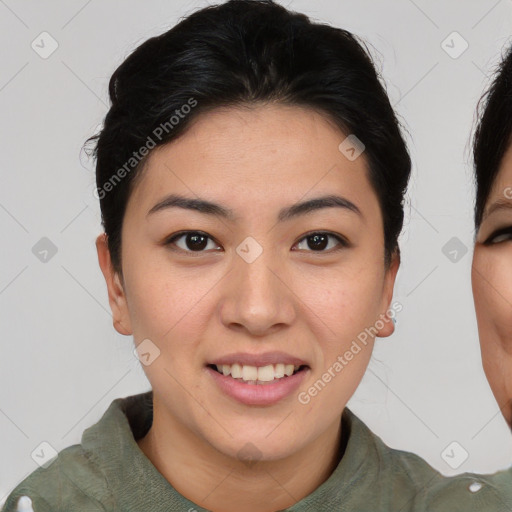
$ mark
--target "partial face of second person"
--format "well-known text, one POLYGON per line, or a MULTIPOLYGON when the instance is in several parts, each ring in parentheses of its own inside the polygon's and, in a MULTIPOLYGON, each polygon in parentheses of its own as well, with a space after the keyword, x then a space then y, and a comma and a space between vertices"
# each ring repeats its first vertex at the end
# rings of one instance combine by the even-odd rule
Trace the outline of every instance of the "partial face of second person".
POLYGON ((481 224, 478 230, 473 260, 472 275, 473 290, 484 369, 496 399, 508 424, 512 427, 512 246, 512 145, 510 145, 501 162, 498 173, 486 203, 481 224))
MULTIPOLYGON (((338 436, 341 412, 363 377, 371 355, 373 339, 305 405, 298 400, 299 391, 307 391, 347 351, 360 332, 376 323, 389 308, 398 264, 398 257, 387 267, 384 262, 384 231, 379 201, 369 181, 365 155, 351 162, 337 148, 346 136, 317 112, 297 107, 269 105, 245 109, 227 108, 200 115, 184 136, 153 151, 127 205, 122 232, 122 262, 124 286, 109 268, 107 250, 98 237, 99 259, 107 281, 115 326, 120 333, 133 334, 136 345, 149 338, 161 353, 145 370, 154 394, 154 426, 162 440, 167 434, 189 449, 188 460, 195 454, 215 462, 237 459, 248 442, 258 450, 260 461, 281 460, 309 451, 309 461, 313 455, 311 447, 321 450, 338 436), (302 360, 307 367, 296 388, 272 404, 234 398, 220 386, 212 364, 235 353, 259 355, 275 351, 302 360), (204 212, 176 206, 150 211, 170 194, 212 202, 222 207, 204 212), (308 207, 279 215, 298 203, 337 195, 344 206, 308 207)), ((377 335, 387 336, 393 332, 393 322, 387 321, 377 335)))

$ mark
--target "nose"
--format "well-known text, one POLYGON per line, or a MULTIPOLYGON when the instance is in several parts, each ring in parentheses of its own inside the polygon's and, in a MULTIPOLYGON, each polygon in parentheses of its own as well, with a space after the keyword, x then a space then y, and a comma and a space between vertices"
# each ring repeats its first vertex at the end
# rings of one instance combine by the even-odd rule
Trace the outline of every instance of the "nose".
POLYGON ((292 290, 290 280, 287 276, 284 263, 280 265, 272 251, 263 251, 255 260, 251 262, 236 254, 233 261, 235 267, 229 275, 220 309, 221 320, 226 327, 255 336, 264 336, 292 324, 296 315, 296 309, 294 301, 295 296, 292 290))

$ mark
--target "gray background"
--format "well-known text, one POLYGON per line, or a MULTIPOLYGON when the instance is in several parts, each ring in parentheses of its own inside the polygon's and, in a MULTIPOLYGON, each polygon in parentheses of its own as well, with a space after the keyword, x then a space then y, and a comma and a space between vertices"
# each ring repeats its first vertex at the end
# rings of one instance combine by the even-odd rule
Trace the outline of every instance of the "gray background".
MULTIPOLYGON (((3 241, 0 257, 0 315, 2 330, 0 369, 0 503, 19 481, 39 466, 30 456, 45 441, 58 450, 79 442, 84 429, 98 421, 113 399, 150 389, 140 364, 133 354, 133 338, 121 336, 113 329, 104 281, 97 263, 94 241, 100 230, 99 209, 91 192, 94 181, 93 164, 79 154, 83 141, 95 132, 107 111, 107 82, 113 71, 139 43, 170 28, 180 17, 208 3, 204 1, 40 1, 0 0, 0 33, 2 60, 0 71, 0 130, 1 150, 0 227, 3 241), (44 60, 30 45, 45 30, 59 43, 56 51, 44 60), (45 236, 57 247, 57 254, 42 263, 31 250, 45 236)), ((389 446, 415 452, 446 475, 467 471, 492 472, 512 464, 512 437, 501 415, 482 371, 470 282, 473 231, 471 216, 473 196, 469 139, 474 122, 474 108, 504 47, 512 40, 512 0, 389 0, 385 1, 281 0, 284 6, 357 33, 370 42, 394 105, 412 137, 408 136, 414 167, 404 232, 401 238, 402 260, 394 297, 404 305, 393 337, 378 340, 372 363, 350 406, 389 446), (454 236, 469 251, 453 263, 442 250, 454 236), (447 37, 456 30, 470 46, 457 59, 465 41, 456 36, 447 37)))

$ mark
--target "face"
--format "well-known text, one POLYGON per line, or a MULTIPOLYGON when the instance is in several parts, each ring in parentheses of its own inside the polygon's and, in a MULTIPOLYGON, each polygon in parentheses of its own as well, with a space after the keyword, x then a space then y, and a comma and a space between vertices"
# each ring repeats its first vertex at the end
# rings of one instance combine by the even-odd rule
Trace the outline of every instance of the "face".
POLYGON ((389 268, 384 265, 384 241, 382 217, 377 197, 368 180, 364 154, 351 162, 337 149, 346 136, 314 110, 276 105, 239 109, 221 109, 199 116, 184 136, 153 151, 127 206, 122 232, 123 283, 111 270, 103 236, 97 242, 100 264, 105 275, 116 329, 123 334, 132 334, 136 345, 143 343, 149 364, 143 366, 154 394, 154 421, 195 438, 198 445, 210 447, 224 456, 238 457, 249 441, 262 459, 279 459, 300 451, 331 429, 338 429, 341 412, 359 383, 370 359, 374 338, 366 334, 366 344, 353 342, 368 327, 382 337, 393 332, 393 324, 385 314, 389 307, 399 258, 394 258, 389 268), (309 391, 319 378, 325 385, 309 391))
POLYGON ((472 278, 473 291, 484 369, 496 399, 508 423, 512 427, 512 252, 512 145, 505 154, 484 210, 483 220, 479 229, 473 257, 472 278))

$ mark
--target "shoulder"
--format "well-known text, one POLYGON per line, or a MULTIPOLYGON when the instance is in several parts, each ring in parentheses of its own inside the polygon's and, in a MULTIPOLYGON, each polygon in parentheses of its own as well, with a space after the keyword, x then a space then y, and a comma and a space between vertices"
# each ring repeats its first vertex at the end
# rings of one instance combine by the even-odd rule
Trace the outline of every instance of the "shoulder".
POLYGON ((432 486, 443 479, 442 475, 419 456, 409 452, 394 449, 388 446, 375 434, 353 413, 346 407, 342 419, 342 433, 345 428, 346 447, 340 465, 338 483, 343 489, 344 481, 349 480, 351 492, 356 506, 374 510, 401 510, 405 512, 417 512, 422 511, 421 505, 432 486))
POLYGON ((357 458, 365 461, 365 466, 369 466, 374 474, 379 476, 379 480, 392 481, 399 481, 404 485, 414 488, 423 488, 444 478, 443 476, 423 459, 414 453, 391 448, 383 442, 381 438, 370 430, 363 421, 347 408, 345 408, 343 419, 350 431, 349 444, 351 452, 357 451, 357 458))
POLYGON ((158 475, 157 471, 139 450, 134 438, 134 430, 138 437, 147 429, 152 418, 151 400, 151 391, 113 400, 98 422, 87 428, 82 435, 81 443, 63 449, 56 456, 34 471, 11 492, 1 512, 15 512, 19 497, 26 495, 32 499, 35 512, 67 512, 71 509, 75 512, 90 512, 116 509, 121 495, 126 500, 125 492, 134 492, 133 487, 141 484, 131 470, 134 465, 138 467, 140 476, 153 467, 153 474, 158 475))
POLYGON ((43 467, 39 467, 15 487, 8 497, 1 512, 16 512, 17 502, 20 497, 25 495, 31 498, 35 512, 53 512, 69 510, 90 512, 107 510, 112 501, 107 482, 98 464, 91 453, 84 450, 81 445, 73 445, 62 450, 43 467))
POLYGON ((349 410, 347 416, 351 430, 357 440, 366 446, 365 457, 369 462, 365 466, 365 473, 373 476, 372 488, 383 494, 387 504, 393 504, 398 510, 421 512, 482 512, 503 512, 512 510, 512 469, 489 475, 466 473, 449 477, 444 476, 419 456, 410 452, 390 448, 359 419, 349 410))
POLYGON ((468 511, 505 512, 512 510, 512 468, 487 475, 481 474, 465 473, 451 477, 447 477, 432 487, 425 503, 425 510, 451 510, 464 512, 468 511))

